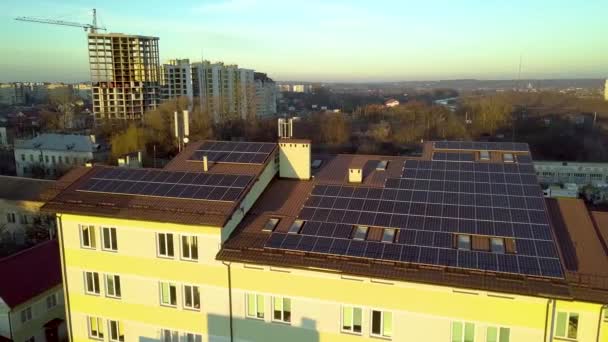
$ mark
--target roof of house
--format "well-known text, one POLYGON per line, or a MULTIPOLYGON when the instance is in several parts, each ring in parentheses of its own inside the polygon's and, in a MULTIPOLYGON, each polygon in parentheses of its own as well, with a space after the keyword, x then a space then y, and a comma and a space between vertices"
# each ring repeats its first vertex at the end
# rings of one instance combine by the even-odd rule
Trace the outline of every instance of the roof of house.
MULTIPOLYGON (((179 198, 163 196, 124 194, 113 192, 101 192, 83 191, 83 187, 92 179, 99 177, 99 173, 112 168, 105 166, 95 166, 91 168, 79 168, 67 174, 59 180, 56 188, 48 192, 49 201, 40 209, 46 212, 104 216, 140 220, 223 227, 230 218, 266 166, 274 158, 275 148, 263 164, 242 164, 214 162, 210 162, 207 173, 203 171, 202 161, 188 160, 191 156, 202 143, 192 144, 170 162, 162 171, 187 174, 230 175, 237 175, 250 176, 252 180, 245 187, 236 200, 230 201, 179 198)), ((154 170, 152 169, 131 169, 135 170, 154 170)))
MULTIPOLYGON (((389 160, 387 171, 381 171, 369 166, 364 174, 363 186, 377 188, 384 186, 386 180, 401 174, 403 162, 409 158, 401 157, 362 155, 337 155, 323 157, 324 162, 311 181, 276 179, 271 183, 231 236, 224 244, 217 256, 219 260, 305 269, 312 269, 362 276, 484 290, 536 296, 546 296, 570 299, 575 298, 593 302, 608 303, 608 277, 603 277, 607 274, 608 256, 600 247, 595 232, 594 224, 581 201, 557 201, 549 200, 546 204, 553 232, 552 237, 557 243, 559 257, 564 270, 563 277, 547 278, 532 275, 503 273, 489 270, 471 269, 351 256, 309 252, 296 249, 284 249, 268 248, 272 235, 286 233, 297 218, 318 184, 348 185, 348 167, 353 164, 364 165, 376 164, 377 160, 389 160), (270 217, 281 219, 273 232, 262 231, 264 226, 270 217)), ((431 144, 426 144, 422 159, 432 158, 431 144)), ((492 162, 501 162, 501 158, 493 155, 492 162)), ((608 215, 607 217, 605 229, 608 229, 608 215)))
POLYGON ((55 182, 51 180, 47 180, 0 175, 0 194, 0 199, 3 199, 19 201, 43 201, 43 193, 52 187, 55 182))
POLYGON ((58 244, 56 240, 51 240, 22 251, 4 258, 0 259, 0 275, 5 281, 0 281, 0 297, 9 307, 13 308, 46 291, 62 283, 59 249, 58 244))
POLYGON ((34 149, 45 150, 62 151, 85 152, 94 152, 98 150, 99 146, 87 135, 63 134, 45 133, 28 140, 23 140, 15 141, 15 149, 34 149))

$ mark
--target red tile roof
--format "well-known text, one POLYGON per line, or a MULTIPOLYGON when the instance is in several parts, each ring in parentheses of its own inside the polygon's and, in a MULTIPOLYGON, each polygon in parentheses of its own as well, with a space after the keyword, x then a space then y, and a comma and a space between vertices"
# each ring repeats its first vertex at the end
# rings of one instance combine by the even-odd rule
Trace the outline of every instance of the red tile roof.
POLYGON ((56 240, 52 240, 40 244, 10 256, 0 259, 0 278, 4 279, 0 283, 0 297, 9 307, 13 308, 54 287, 61 284, 62 280, 61 272, 59 248, 56 240))

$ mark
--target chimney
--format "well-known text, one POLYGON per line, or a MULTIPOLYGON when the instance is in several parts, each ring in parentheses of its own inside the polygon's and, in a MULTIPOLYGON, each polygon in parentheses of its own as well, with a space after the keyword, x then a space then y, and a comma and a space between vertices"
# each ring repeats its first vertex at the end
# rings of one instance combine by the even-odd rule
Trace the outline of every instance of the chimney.
POLYGON ((204 155, 203 158, 203 169, 206 173, 208 170, 208 159, 207 155, 204 155))
POLYGON ((91 143, 96 144, 96 139, 95 135, 90 135, 90 139, 91 143))

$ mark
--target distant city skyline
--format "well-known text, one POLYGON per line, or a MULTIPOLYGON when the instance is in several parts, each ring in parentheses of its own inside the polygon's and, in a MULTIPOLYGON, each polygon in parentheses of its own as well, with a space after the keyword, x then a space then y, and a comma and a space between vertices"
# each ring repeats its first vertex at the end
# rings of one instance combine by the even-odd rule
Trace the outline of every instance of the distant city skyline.
POLYGON ((87 51, 86 34, 79 28, 14 21, 15 16, 29 16, 83 22, 91 22, 90 9, 97 8, 100 22, 108 31, 159 37, 161 63, 173 58, 205 59, 230 63, 266 72, 277 81, 365 82, 455 79, 514 79, 518 77, 519 59, 523 58, 521 78, 604 78, 608 76, 608 47, 604 41, 604 19, 608 13, 608 5, 605 1, 595 0, 561 6, 550 0, 518 1, 507 3, 480 3, 470 0, 462 1, 456 6, 446 0, 427 3, 395 1, 321 1, 237 0, 161 2, 147 1, 145 7, 136 1, 128 2, 113 0, 83 2, 75 0, 43 0, 32 2, 8 0, 0 3, 0 46, 0 82, 21 81, 54 81, 73 82, 90 80, 87 51))

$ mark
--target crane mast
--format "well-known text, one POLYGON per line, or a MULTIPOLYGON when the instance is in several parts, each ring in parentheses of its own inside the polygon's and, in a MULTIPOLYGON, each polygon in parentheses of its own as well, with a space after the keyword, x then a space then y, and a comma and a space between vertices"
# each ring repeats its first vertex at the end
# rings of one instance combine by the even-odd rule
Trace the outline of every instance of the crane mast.
POLYGON ((105 31, 107 28, 98 26, 97 22, 97 18, 96 9, 92 9, 92 24, 84 24, 75 22, 59 20, 51 19, 40 18, 28 17, 18 17, 14 20, 29 22, 57 25, 76 27, 80 27, 87 31, 87 30, 91 33, 97 33, 98 30, 105 31))

